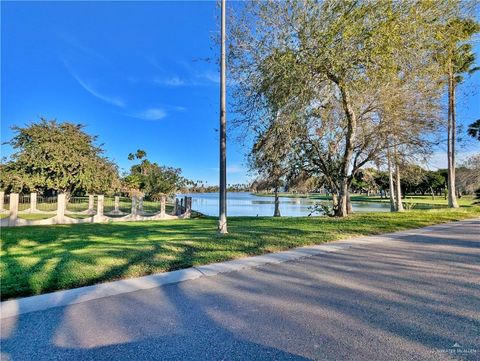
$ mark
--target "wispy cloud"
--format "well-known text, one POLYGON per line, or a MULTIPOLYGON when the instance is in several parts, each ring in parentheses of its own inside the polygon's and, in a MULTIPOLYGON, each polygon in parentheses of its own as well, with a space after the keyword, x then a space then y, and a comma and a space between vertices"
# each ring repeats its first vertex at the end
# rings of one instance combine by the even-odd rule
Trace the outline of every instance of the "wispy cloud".
POLYGON ((177 87, 186 86, 206 86, 220 84, 220 73, 211 68, 209 68, 194 66, 189 62, 185 61, 180 61, 176 63, 183 68, 180 72, 181 75, 176 71, 172 73, 162 66, 157 59, 153 57, 149 57, 147 60, 156 70, 157 75, 150 79, 150 81, 158 85, 165 86, 173 86, 177 87))
POLYGON ((219 75, 212 71, 206 71, 204 72, 200 72, 193 75, 190 75, 186 78, 180 78, 179 76, 163 77, 159 77, 157 76, 153 78, 153 83, 163 86, 179 87, 186 86, 208 86, 214 84, 216 85, 220 83, 219 75))
POLYGON ((241 173, 245 172, 245 169, 239 165, 233 164, 229 166, 227 166, 227 173, 233 174, 234 173, 241 173))
POLYGON ((125 107, 125 103, 124 102, 121 98, 117 97, 108 96, 99 92, 95 89, 91 86, 93 85, 87 83, 75 75, 74 77, 81 86, 88 92, 92 95, 99 99, 116 106, 124 108, 125 107))
POLYGON ((68 71, 71 75, 78 83, 82 88, 95 97, 103 101, 121 108, 125 108, 125 102, 119 97, 112 96, 106 95, 100 92, 90 83, 80 77, 71 67, 65 60, 64 62, 65 66, 68 71))
POLYGON ((166 117, 167 113, 163 109, 159 108, 150 108, 143 111, 133 114, 132 116, 136 118, 147 120, 160 120, 166 117))
POLYGON ((177 76, 173 76, 175 77, 167 78, 157 78, 159 77, 154 78, 154 83, 161 85, 172 86, 183 86, 187 84, 187 82, 177 76))
POLYGON ((82 55, 86 56, 90 58, 95 58, 96 60, 100 60, 104 62, 108 62, 107 58, 102 54, 91 48, 83 44, 76 38, 68 34, 63 33, 60 36, 70 47, 76 53, 78 53, 74 55, 82 55))
POLYGON ((220 83, 220 77, 219 73, 218 73, 208 70, 209 71, 205 71, 198 74, 197 75, 198 78, 204 80, 208 82, 217 84, 220 83))

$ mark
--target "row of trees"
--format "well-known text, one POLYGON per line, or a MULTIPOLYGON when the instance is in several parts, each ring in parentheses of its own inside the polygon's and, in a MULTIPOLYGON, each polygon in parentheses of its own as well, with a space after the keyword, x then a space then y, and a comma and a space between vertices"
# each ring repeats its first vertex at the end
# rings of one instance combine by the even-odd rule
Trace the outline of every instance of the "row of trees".
MULTIPOLYGON (((428 170, 416 164, 401 164, 400 169, 402 175, 401 190, 402 196, 413 195, 431 195, 434 200, 438 196, 447 197, 448 183, 448 169, 428 170)), ((287 177, 275 178, 257 178, 249 188, 254 192, 270 192, 278 187, 287 192, 298 193, 331 193, 332 191, 328 186, 325 177, 310 175, 305 171, 296 176, 287 173, 287 177)), ((376 195, 383 197, 388 197, 390 189, 388 172, 377 168, 366 167, 361 169, 355 174, 350 190, 355 194, 376 195)), ((476 189, 480 186, 480 153, 468 158, 456 168, 457 186, 457 197, 474 194, 476 189)))
POLYGON ((465 74, 475 71, 473 51, 469 40, 480 28, 473 18, 468 3, 450 0, 373 1, 346 0, 340 1, 287 0, 282 2, 271 1, 253 2, 244 5, 243 10, 235 13, 230 30, 230 67, 235 86, 234 98, 238 125, 243 127, 254 139, 250 160, 251 167, 271 183, 277 193, 282 181, 306 174, 311 177, 321 178, 326 187, 332 191, 335 215, 341 217, 351 212, 349 193, 362 169, 369 167, 384 168, 388 176, 388 187, 392 210, 402 212, 402 166, 427 158, 433 147, 443 140, 443 129, 447 128, 448 166, 448 198, 450 207, 456 207, 455 143, 456 135, 455 90, 465 74), (445 93, 447 97, 447 122, 443 114, 445 93))
POLYGON ((165 194, 172 194, 180 188, 184 187, 187 181, 181 174, 181 169, 162 166, 148 160, 146 152, 142 150, 129 154, 128 159, 139 163, 133 165, 127 174, 120 176, 118 166, 104 155, 103 145, 97 145, 97 137, 85 133, 83 125, 65 122, 61 124, 54 120, 47 120, 42 118, 38 123, 34 123, 24 127, 13 127, 14 136, 8 143, 15 151, 9 159, 4 159, 0 167, 0 188, 8 192, 38 192, 46 195, 62 192, 72 195, 82 195, 90 193, 123 194, 142 194, 149 199, 156 199, 165 194))

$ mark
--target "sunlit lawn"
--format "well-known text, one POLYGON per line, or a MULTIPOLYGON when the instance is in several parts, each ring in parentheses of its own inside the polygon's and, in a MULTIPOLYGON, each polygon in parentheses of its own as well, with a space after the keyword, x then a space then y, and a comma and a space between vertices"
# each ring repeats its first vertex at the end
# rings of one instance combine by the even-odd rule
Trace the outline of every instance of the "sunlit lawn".
POLYGON ((6 299, 93 284, 100 282, 161 272, 251 255, 280 250, 302 245, 315 244, 352 236, 374 234, 424 226, 436 223, 480 216, 480 207, 470 207, 456 210, 442 209, 423 211, 410 211, 403 213, 364 213, 351 216, 346 219, 337 219, 322 217, 312 218, 269 218, 241 217, 229 219, 229 235, 223 238, 216 235, 216 218, 199 218, 187 220, 101 224, 90 224, 3 228, 1 234, 2 249, 0 262, 2 299, 6 299))

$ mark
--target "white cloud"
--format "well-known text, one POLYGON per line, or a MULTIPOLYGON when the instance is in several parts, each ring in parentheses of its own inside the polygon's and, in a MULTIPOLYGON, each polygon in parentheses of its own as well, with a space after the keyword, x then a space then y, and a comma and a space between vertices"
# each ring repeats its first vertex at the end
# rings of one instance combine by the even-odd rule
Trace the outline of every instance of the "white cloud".
POLYGON ((166 113, 163 109, 159 108, 150 108, 135 114, 134 117, 146 120, 160 120, 166 117, 166 113))
POLYGON ((176 76, 174 76, 174 77, 162 79, 163 78, 156 78, 154 79, 154 83, 161 85, 172 86, 183 86, 187 84, 188 83, 184 80, 176 76))
POLYGON ((220 73, 210 71, 206 71, 204 72, 199 74, 198 77, 202 79, 206 80, 209 82, 217 84, 220 83, 220 73))
POLYGON ((241 173, 245 172, 245 169, 238 165, 235 164, 231 164, 233 165, 227 166, 227 173, 233 174, 234 173, 241 173))
POLYGON ((72 69, 66 61, 64 61, 65 66, 71 75, 78 83, 82 88, 95 97, 110 104, 123 108, 125 107, 125 103, 120 97, 110 96, 104 94, 100 92, 90 83, 84 80, 77 75, 72 69))
POLYGON ((88 92, 92 95, 99 99, 116 106, 124 108, 125 107, 125 103, 124 102, 121 98, 117 97, 108 96, 104 94, 102 94, 92 87, 92 85, 87 83, 81 79, 77 77, 75 77, 75 78, 80 85, 88 92))
POLYGON ((153 78, 153 83, 163 86, 179 87, 182 86, 206 86, 214 84, 219 84, 220 80, 220 74, 209 70, 201 72, 190 72, 190 75, 184 78, 182 78, 176 75, 168 77, 161 77, 157 76, 153 78))
POLYGON ((105 63, 108 62, 107 58, 102 54, 98 52, 93 49, 82 44, 78 39, 74 37, 69 34, 61 34, 60 36, 64 41, 70 45, 71 50, 77 50, 82 54, 87 56, 88 57, 92 58, 96 58, 96 60, 100 60, 105 63))

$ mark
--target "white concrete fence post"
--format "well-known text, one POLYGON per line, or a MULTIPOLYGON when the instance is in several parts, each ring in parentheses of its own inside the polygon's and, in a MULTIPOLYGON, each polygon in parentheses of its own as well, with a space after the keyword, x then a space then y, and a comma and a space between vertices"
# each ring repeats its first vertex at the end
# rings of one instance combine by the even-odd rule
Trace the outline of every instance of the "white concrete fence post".
POLYGON ((3 191, 0 191, 0 212, 3 212, 4 210, 4 201, 5 195, 3 191))
POLYGON ((11 193, 10 196, 10 208, 9 221, 8 225, 11 226, 15 226, 18 216, 18 215, 19 193, 11 193))
POLYGON ((30 196, 30 213, 35 213, 37 208, 37 193, 31 193, 30 196))
POLYGON ((101 217, 102 216, 104 215, 104 195, 98 195, 97 200, 97 216, 101 217))
POLYGON ((92 194, 89 195, 88 206, 88 211, 89 213, 93 213, 94 209, 94 195, 92 194))
POLYGON ((58 224, 64 223, 65 219, 65 218, 66 198, 64 193, 59 193, 57 196, 57 223, 60 223, 58 224))
POLYGON ((119 209, 120 203, 120 198, 119 196, 115 196, 114 205, 114 213, 117 214, 121 211, 119 209))
POLYGON ((165 215, 166 205, 166 197, 164 194, 161 198, 160 211, 160 213, 162 216, 165 215))

